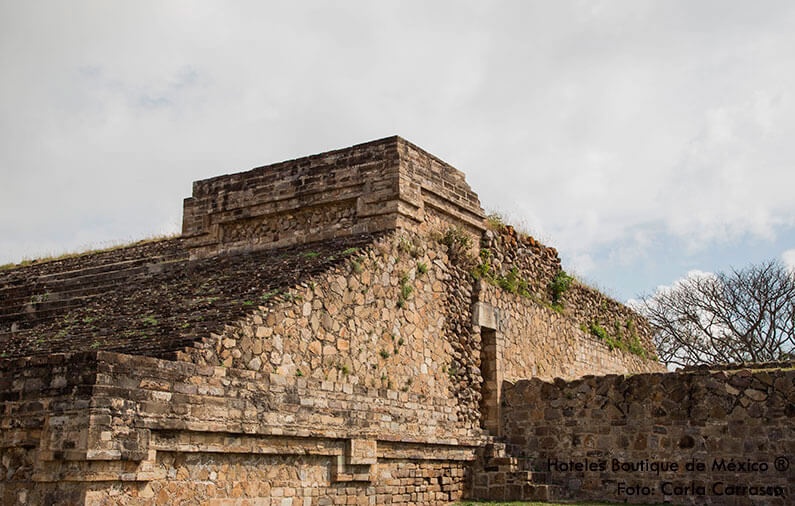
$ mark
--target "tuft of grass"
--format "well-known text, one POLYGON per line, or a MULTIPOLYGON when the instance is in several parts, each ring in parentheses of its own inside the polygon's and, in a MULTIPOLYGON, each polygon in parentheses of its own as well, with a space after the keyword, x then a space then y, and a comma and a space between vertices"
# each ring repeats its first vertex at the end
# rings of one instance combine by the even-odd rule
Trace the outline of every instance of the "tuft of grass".
POLYGON ((155 326, 159 324, 159 322, 153 315, 149 315, 141 318, 141 322, 146 324, 148 325, 155 326))
POLYGON ((261 302, 266 302, 271 299, 277 296, 281 293, 281 290, 277 289, 275 289, 267 292, 260 297, 261 302))
POLYGON ((616 322, 614 326, 615 335, 611 335, 605 328, 593 321, 588 325, 580 325, 581 330, 588 332, 606 344, 610 350, 618 349, 622 351, 632 353, 643 358, 648 358, 648 354, 635 330, 634 323, 627 319, 624 326, 628 333, 626 334, 622 331, 620 323, 616 322))
POLYGON ((382 348, 379 352, 379 356, 380 355, 382 359, 388 359, 390 356, 389 352, 382 348))
POLYGON ((427 273, 429 268, 427 264, 423 262, 418 262, 416 266, 417 270, 419 274, 423 275, 427 273))
POLYGON ((493 231, 500 231, 504 229, 506 224, 504 218, 500 213, 496 212, 491 212, 486 215, 486 224, 487 228, 493 231))
POLYGON ((400 293, 398 298, 397 305, 399 308, 403 308, 411 295, 414 289, 410 282, 409 277, 407 273, 402 273, 400 280, 400 293))
POLYGON ((309 259, 315 258, 319 256, 319 252, 311 251, 307 252, 306 252, 302 255, 306 258, 311 258, 309 259))
POLYGON ((569 290, 574 280, 575 279, 563 270, 559 270, 555 275, 549 284, 549 288, 553 306, 561 304, 563 295, 569 290))
POLYGON ((100 253, 104 253, 126 248, 177 238, 181 234, 157 234, 137 240, 118 242, 110 242, 110 245, 106 247, 97 247, 87 246, 85 250, 81 251, 68 251, 63 253, 44 256, 34 259, 24 258, 18 263, 7 263, 0 266, 0 271, 13 269, 41 263, 64 260, 74 258, 100 253))

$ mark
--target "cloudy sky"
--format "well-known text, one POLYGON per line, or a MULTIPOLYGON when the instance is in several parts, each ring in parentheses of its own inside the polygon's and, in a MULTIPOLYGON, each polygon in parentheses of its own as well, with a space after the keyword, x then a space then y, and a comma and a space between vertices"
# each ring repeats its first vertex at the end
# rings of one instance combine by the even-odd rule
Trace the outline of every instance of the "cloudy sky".
POLYGON ((497 211, 560 252, 566 269, 622 300, 649 292, 694 270, 713 271, 778 257, 795 265, 795 8, 792 1, 528 1, 250 1, 0 1, 0 264, 179 231, 182 199, 190 195, 191 181, 398 134, 463 170, 486 210, 497 211))

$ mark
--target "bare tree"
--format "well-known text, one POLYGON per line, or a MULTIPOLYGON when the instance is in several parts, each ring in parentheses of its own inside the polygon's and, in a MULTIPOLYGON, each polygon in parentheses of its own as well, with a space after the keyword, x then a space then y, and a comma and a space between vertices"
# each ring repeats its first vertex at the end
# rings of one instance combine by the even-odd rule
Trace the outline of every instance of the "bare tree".
POLYGON ((642 299, 638 308, 650 322, 655 332, 655 343, 663 363, 680 366, 702 364, 735 363, 775 361, 795 358, 795 274, 776 261, 768 262, 725 273, 691 276, 671 288, 658 290, 655 294, 642 299))

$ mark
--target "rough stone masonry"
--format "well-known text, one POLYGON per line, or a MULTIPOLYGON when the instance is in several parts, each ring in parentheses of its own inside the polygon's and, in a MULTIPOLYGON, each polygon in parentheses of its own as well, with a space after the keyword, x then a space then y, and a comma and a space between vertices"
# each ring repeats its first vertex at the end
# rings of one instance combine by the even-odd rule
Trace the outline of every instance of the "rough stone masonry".
MULTIPOLYGON (((205 504, 223 505, 448 504, 463 498, 536 499, 603 496, 625 500, 608 483, 612 476, 562 478, 543 470, 550 448, 579 459, 564 430, 551 435, 550 424, 572 427, 591 396, 583 396, 577 379, 590 374, 589 389, 600 392, 625 374, 647 373, 675 384, 684 376, 667 375, 655 358, 647 323, 629 309, 577 281, 567 283, 556 251, 487 216, 461 172, 397 136, 198 182, 185 202, 182 236, 6 268, 0 272, 0 429, 0 496, 4 504, 205 504), (571 405, 562 411, 560 399, 539 386, 540 398, 522 386, 527 379, 557 388, 571 405)), ((769 446, 792 444, 792 391, 786 375, 770 384, 784 421, 753 426, 768 436, 769 446)), ((609 459, 624 440, 595 434, 586 445, 609 459)), ((636 411, 609 412, 610 426, 627 425, 636 411)), ((656 431, 681 421, 680 414, 637 429, 656 431)), ((589 405, 586 420, 598 420, 601 407, 589 405)), ((620 407, 626 388, 606 397, 620 407)), ((790 477, 774 484, 791 488, 790 477)), ((657 450, 647 442, 649 456, 657 450)))

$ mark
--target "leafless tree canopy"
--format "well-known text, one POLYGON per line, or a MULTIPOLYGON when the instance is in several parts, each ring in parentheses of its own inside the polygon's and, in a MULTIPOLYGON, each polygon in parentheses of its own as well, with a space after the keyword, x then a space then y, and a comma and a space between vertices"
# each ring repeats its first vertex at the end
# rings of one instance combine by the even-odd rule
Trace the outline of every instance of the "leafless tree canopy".
POLYGON ((655 340, 661 360, 666 363, 681 366, 686 365, 774 361, 792 358, 795 347, 795 275, 778 262, 771 261, 748 268, 714 275, 690 277, 674 287, 643 298, 640 310, 649 320, 655 331, 655 340))

